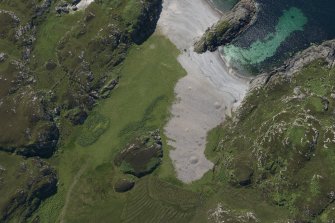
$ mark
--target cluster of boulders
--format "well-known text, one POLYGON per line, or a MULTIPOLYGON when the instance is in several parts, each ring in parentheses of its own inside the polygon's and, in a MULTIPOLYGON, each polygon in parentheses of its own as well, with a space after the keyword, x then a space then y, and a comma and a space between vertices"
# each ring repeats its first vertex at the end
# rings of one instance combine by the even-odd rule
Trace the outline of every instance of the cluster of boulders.
POLYGON ((55 8, 56 13, 60 14, 59 15, 63 14, 67 14, 71 12, 72 11, 76 11, 78 10, 77 5, 82 0, 72 0, 72 2, 70 3, 65 1, 61 1, 55 8))

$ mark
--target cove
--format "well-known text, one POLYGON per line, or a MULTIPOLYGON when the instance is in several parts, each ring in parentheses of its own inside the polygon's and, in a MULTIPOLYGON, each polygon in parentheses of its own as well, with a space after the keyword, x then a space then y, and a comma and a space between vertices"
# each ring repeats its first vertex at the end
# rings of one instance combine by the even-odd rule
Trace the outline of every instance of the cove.
POLYGON ((284 10, 282 15, 279 19, 278 23, 275 28, 275 32, 269 34, 262 40, 258 40, 252 43, 249 47, 245 48, 241 47, 231 44, 221 48, 221 52, 229 63, 232 62, 237 62, 244 65, 252 65, 261 63, 267 59, 275 55, 277 50, 280 46, 293 32, 300 31, 304 31, 304 27, 308 21, 307 17, 304 14, 298 7, 292 7, 287 10, 284 10))

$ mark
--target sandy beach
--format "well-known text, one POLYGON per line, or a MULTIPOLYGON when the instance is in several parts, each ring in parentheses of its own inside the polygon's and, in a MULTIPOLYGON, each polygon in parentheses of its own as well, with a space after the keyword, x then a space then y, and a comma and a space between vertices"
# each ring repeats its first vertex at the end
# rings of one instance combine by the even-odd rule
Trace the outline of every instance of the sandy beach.
POLYGON ((232 110, 240 104, 248 89, 249 79, 230 74, 218 52, 209 52, 199 55, 193 51, 193 45, 195 41, 201 37, 205 30, 219 20, 221 15, 215 10, 204 0, 164 0, 163 9, 160 20, 158 22, 158 30, 173 42, 182 53, 178 58, 179 62, 187 72, 187 75, 178 82, 175 89, 177 99, 171 109, 171 118, 165 128, 165 133, 169 139, 168 144, 174 148, 170 153, 178 178, 187 184, 200 178, 213 167, 213 163, 206 159, 204 153, 206 142, 206 138, 208 131, 212 129, 224 121, 226 115, 230 115, 232 110))
POLYGON ((77 10, 82 10, 88 7, 94 0, 82 0, 75 6, 79 9, 77 10))

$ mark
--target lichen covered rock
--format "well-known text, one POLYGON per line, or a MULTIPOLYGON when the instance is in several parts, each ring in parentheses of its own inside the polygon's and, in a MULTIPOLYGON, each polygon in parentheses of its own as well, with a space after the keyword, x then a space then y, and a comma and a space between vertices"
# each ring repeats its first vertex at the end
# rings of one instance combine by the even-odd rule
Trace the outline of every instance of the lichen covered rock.
POLYGON ((118 154, 115 159, 115 163, 121 170, 123 172, 127 174, 131 174, 135 176, 140 177, 144 176, 150 173, 157 168, 161 161, 163 155, 162 144, 160 136, 158 131, 154 131, 146 135, 137 138, 118 154))

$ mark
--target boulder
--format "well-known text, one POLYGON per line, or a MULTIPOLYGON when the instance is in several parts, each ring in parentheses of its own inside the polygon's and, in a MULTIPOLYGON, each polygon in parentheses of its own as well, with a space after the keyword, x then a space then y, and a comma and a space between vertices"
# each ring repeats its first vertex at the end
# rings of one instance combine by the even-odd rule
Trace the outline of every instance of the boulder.
POLYGON ((54 70, 57 66, 57 64, 51 60, 50 60, 45 64, 45 68, 49 71, 54 70))
POLYGON ((117 192, 122 193, 126 192, 130 190, 134 187, 135 183, 135 182, 128 179, 120 179, 122 180, 118 180, 114 185, 114 190, 117 192))
POLYGON ((207 51, 215 51, 218 47, 229 43, 242 32, 251 26, 256 20, 258 11, 259 11, 257 3, 253 0, 240 0, 236 5, 229 13, 225 13, 218 23, 209 28, 205 33, 200 40, 196 42, 194 50, 198 53, 203 53, 207 51))
POLYGON ((78 108, 73 109, 69 110, 65 117, 69 119, 72 123, 72 124, 77 125, 83 124, 88 116, 87 112, 82 109, 78 108))
POLYGON ((157 168, 161 162, 163 154, 162 143, 159 135, 159 131, 155 131, 147 134, 137 138, 131 143, 127 145, 125 149, 124 149, 116 156, 115 160, 115 164, 126 174, 131 174, 137 177, 142 177, 149 174, 157 168))

